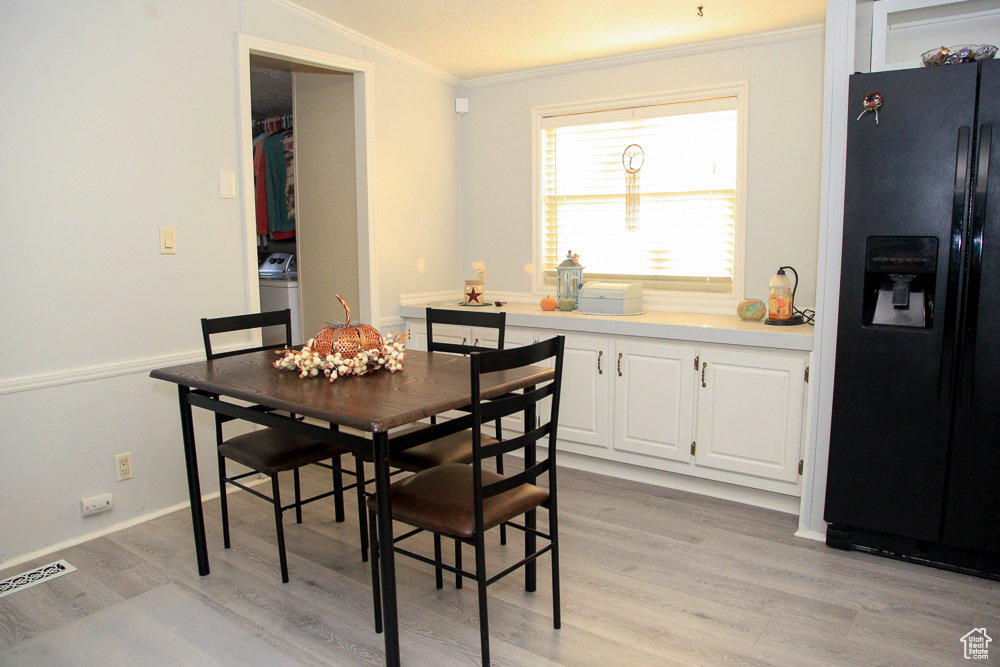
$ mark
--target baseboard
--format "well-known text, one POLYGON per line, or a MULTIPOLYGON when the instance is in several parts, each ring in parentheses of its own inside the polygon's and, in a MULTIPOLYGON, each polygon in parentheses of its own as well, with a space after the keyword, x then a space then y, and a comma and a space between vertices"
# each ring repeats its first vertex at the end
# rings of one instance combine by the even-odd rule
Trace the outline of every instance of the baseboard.
POLYGON ((801 529, 796 531, 794 535, 798 537, 821 542, 826 542, 826 537, 825 533, 817 531, 805 529, 801 529))
POLYGON ((799 514, 799 498, 751 488, 623 463, 605 460, 568 452, 560 451, 558 455, 558 462, 560 466, 627 480, 708 496, 795 515, 799 514))
MULTIPOLYGON (((6 569, 18 566, 33 560, 46 557, 50 555, 75 546, 166 515, 190 507, 190 501, 180 503, 109 526, 96 531, 67 540, 27 554, 10 559, 0 563, 0 576, 6 569)), ((203 494, 202 499, 203 503, 219 497, 219 491, 203 494)), ((259 479, 244 483, 249 486, 255 486, 268 481, 267 477, 263 476, 259 479)), ((229 493, 240 491, 236 488, 230 488, 229 493)))

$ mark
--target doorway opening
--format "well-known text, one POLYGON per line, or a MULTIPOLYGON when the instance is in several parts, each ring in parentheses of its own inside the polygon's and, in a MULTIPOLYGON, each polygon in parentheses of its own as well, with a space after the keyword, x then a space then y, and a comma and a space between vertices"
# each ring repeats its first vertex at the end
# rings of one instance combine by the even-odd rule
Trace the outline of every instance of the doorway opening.
POLYGON ((273 304, 275 294, 296 305, 301 342, 317 333, 328 321, 345 317, 335 294, 341 294, 352 308, 355 320, 379 325, 372 205, 371 132, 372 124, 371 63, 248 36, 240 35, 240 115, 247 278, 247 297, 251 310, 263 302, 273 304), (288 162, 289 186, 295 191, 291 214, 293 234, 266 234, 267 224, 259 227, 255 190, 253 116, 285 117, 292 130, 285 143, 294 145, 288 162), (261 281, 258 273, 259 259, 277 252, 294 252, 297 273, 294 290, 271 280, 261 281), (258 94, 263 87, 269 88, 266 95, 258 94))

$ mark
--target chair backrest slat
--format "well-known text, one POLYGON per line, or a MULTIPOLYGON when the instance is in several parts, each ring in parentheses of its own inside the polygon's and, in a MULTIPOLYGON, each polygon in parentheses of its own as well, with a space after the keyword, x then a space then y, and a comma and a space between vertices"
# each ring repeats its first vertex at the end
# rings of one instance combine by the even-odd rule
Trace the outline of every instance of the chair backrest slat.
POLYGON ((291 312, 289 309, 215 318, 201 318, 203 338, 206 356, 209 360, 255 351, 280 349, 291 345, 292 341, 291 326, 291 312), (265 345, 255 346, 222 352, 214 352, 212 347, 211 336, 215 334, 254 329, 261 329, 273 326, 284 326, 285 341, 280 343, 265 345))
POLYGON ((514 348, 506 351, 511 354, 498 355, 482 354, 480 361, 480 373, 497 372, 523 366, 539 364, 544 361, 556 356, 557 341, 562 340, 561 335, 554 338, 530 345, 514 348))
POLYGON ((538 442, 550 432, 551 428, 551 423, 546 423, 528 432, 489 445, 482 445, 481 450, 482 458, 488 458, 503 454, 511 453, 519 449, 521 449, 538 442))
POLYGON ((392 450, 394 454, 400 451, 454 434, 472 427, 472 414, 466 414, 447 421, 431 425, 392 437, 392 450))
POLYGON ((493 329, 497 331, 498 341, 497 349, 503 349, 505 342, 506 311, 490 312, 481 312, 473 310, 457 310, 433 308, 427 307, 426 316, 427 352, 447 352, 463 354, 467 354, 475 351, 492 349, 479 345, 457 344, 435 340, 433 329, 434 324, 465 326, 478 328, 493 329))
POLYGON ((482 421, 487 422, 522 411, 527 407, 551 395, 556 388, 550 383, 527 391, 522 394, 513 394, 495 398, 488 402, 481 403, 482 415, 482 421))
POLYGON ((531 467, 518 473, 504 477, 502 480, 483 486, 483 495, 484 499, 500 494, 528 483, 533 483, 544 473, 550 470, 551 464, 551 459, 546 459, 531 467))

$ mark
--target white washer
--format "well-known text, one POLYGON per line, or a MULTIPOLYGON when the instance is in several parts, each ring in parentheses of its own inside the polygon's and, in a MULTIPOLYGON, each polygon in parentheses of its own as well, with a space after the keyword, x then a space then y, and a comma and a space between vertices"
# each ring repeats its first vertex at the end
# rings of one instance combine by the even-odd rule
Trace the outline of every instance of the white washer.
MULTIPOLYGON (((292 345, 298 345, 302 343, 297 280, 279 279, 261 279, 259 283, 260 291, 260 304, 261 312, 291 309, 292 345)), ((269 327, 263 331, 263 341, 265 345, 280 343, 284 341, 284 332, 275 327, 269 327)))

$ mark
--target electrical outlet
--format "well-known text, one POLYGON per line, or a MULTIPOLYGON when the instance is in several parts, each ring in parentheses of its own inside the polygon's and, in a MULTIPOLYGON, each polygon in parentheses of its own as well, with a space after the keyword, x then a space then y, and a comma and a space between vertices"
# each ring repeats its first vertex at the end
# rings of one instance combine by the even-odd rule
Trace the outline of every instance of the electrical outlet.
POLYGON ((115 458, 117 481, 124 481, 133 477, 133 472, 130 452, 122 454, 116 455, 115 458))
POLYGON ((113 506, 113 500, 111 492, 100 495, 81 499, 82 509, 82 515, 87 516, 111 510, 113 506))

